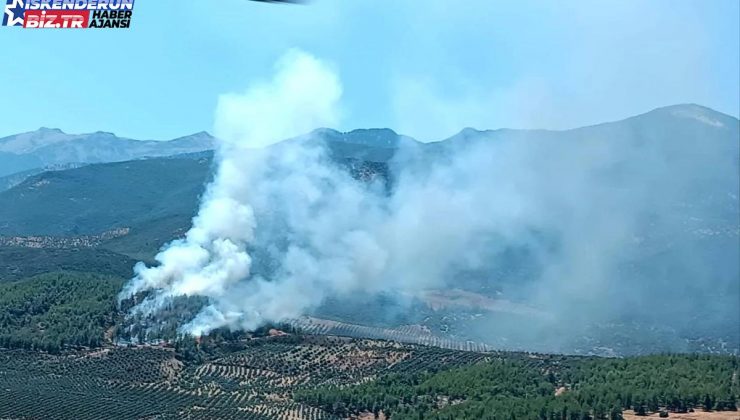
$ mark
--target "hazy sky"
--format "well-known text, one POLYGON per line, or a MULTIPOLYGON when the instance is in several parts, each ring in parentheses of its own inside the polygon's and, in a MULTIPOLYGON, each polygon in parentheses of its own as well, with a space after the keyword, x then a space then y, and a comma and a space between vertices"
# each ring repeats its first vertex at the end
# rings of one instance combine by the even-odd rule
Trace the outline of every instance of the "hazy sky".
POLYGON ((241 0, 200 1, 164 0, 137 0, 130 30, 29 30, 0 27, 3 57, 0 61, 2 88, 0 136, 48 126, 74 133, 102 130, 133 138, 167 139, 211 128, 218 94, 243 91, 252 81, 271 78, 276 60, 292 47, 300 48, 332 63, 339 72, 344 88, 342 124, 335 128, 388 127, 423 140, 440 140, 469 125, 478 128, 567 128, 622 118, 665 105, 692 101, 738 117, 740 110, 740 2, 736 0, 692 1, 515 1, 467 0, 315 0, 305 5, 274 5, 241 0))

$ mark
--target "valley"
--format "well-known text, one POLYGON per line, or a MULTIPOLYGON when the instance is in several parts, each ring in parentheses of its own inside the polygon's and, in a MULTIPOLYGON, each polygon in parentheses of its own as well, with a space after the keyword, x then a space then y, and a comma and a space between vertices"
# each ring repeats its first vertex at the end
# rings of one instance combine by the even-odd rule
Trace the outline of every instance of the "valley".
MULTIPOLYGON (((514 418, 547 420, 624 419, 655 417, 662 411, 677 419, 734 420, 736 415, 740 315, 737 311, 739 264, 737 180, 717 172, 669 196, 678 200, 636 216, 639 234, 618 242, 619 263, 598 282, 577 272, 550 273, 569 239, 553 225, 529 226, 508 238, 505 228, 475 242, 458 244, 462 250, 438 282, 415 280, 429 273, 424 265, 394 272, 409 278, 376 278, 391 285, 355 292, 328 292, 301 314, 265 324, 250 332, 223 326, 199 338, 183 335, 181 327, 214 301, 202 296, 175 296, 156 314, 132 309, 152 295, 147 291, 122 300, 119 295, 140 261, 155 267, 160 263, 155 256, 164 246, 185 236, 214 173, 213 153, 207 151, 97 163, 75 161, 53 171, 26 170, 8 175, 8 188, 0 192, 0 418, 180 418, 323 419, 346 418, 453 419, 514 418), (467 248, 485 251, 474 259, 467 248), (395 287, 403 280, 413 287, 395 287), (659 215, 670 207, 670 218, 659 215)), ((672 145, 702 138, 718 153, 738 153, 738 121, 705 108, 689 105, 664 108, 619 122, 567 131, 467 130, 445 141, 425 144, 387 130, 358 130, 346 133, 325 129, 272 146, 277 150, 303 140, 326 152, 332 167, 382 199, 399 200, 408 187, 408 179, 445 162, 448 151, 527 139, 591 147, 588 139, 650 141, 675 152, 675 162, 690 159, 672 145), (696 114, 722 125, 703 123, 696 114)), ((275 252, 285 237, 273 244, 251 248, 253 275, 269 278, 280 273, 275 252)), ((610 176, 654 162, 625 154, 604 170, 610 176)), ((399 237, 394 253, 404 256, 424 239, 399 237)), ((53 136, 55 151, 65 146, 58 133, 53 136)), ((577 250, 587 259, 593 242, 577 250)), ((622 185, 610 185, 609 194, 621 194, 622 185)), ((435 259, 419 253, 430 266, 435 259)))

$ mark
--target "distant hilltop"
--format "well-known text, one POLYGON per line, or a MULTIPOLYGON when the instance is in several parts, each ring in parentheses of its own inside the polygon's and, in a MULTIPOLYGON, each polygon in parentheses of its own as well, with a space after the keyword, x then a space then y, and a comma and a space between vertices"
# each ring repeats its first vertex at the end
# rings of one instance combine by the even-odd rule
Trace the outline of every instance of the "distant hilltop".
POLYGON ((38 130, 0 138, 0 177, 20 172, 60 165, 117 162, 149 157, 158 157, 212 150, 214 146, 214 139, 208 132, 201 132, 167 141, 139 140, 117 137, 115 134, 101 131, 87 134, 68 134, 59 129, 42 127, 38 130))
MULTIPOLYGON (((139 140, 119 137, 112 133, 100 131, 86 134, 68 134, 59 129, 42 127, 37 130, 8 136, 0 139, 0 178, 16 174, 16 179, 26 179, 21 173, 26 172, 31 175, 47 170, 80 166, 86 164, 116 162, 145 158, 197 153, 213 150, 215 146, 215 137, 204 131, 167 141, 139 140)), ((511 129, 479 130, 472 128, 465 128, 449 138, 431 144, 435 145, 454 144, 472 138, 493 138, 527 136, 537 133, 547 136, 563 136, 567 137, 610 133, 614 130, 600 130, 605 126, 628 130, 637 129, 641 130, 667 123, 673 125, 690 122, 722 130, 737 130, 739 119, 696 104, 683 104, 659 108, 643 114, 620 121, 567 130, 515 130, 511 129)), ((339 154, 372 161, 384 161, 393 155, 393 150, 404 144, 421 144, 413 138, 399 134, 389 128, 359 129, 343 132, 327 128, 318 128, 305 136, 316 137, 326 142, 339 154)), ((0 190, 6 189, 0 179, 0 190)))

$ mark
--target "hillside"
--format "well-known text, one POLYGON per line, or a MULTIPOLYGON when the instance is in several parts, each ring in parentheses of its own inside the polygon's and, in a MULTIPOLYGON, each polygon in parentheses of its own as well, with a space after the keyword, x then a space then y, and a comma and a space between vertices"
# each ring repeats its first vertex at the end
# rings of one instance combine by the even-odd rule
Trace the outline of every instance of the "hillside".
MULTIPOLYGON (((8 191, 0 191, 0 236, 20 236, 37 235, 60 236, 91 235, 122 227, 131 227, 130 236, 113 241, 111 247, 133 253, 140 251, 151 253, 187 227, 197 208, 197 201, 211 173, 211 153, 192 153, 167 157, 106 164, 96 164, 65 171, 46 172, 32 176, 8 191)), ((359 130, 344 134, 333 130, 320 130, 322 136, 332 150, 334 158, 361 178, 366 172, 384 172, 384 162, 391 158, 397 144, 389 142, 398 135, 389 130, 359 130), (385 143, 381 147, 369 146, 379 139, 385 143)))
MULTIPOLYGON (((354 336, 395 337, 402 341, 435 343, 461 349, 467 341, 499 348, 604 355, 628 355, 670 351, 696 351, 714 353, 737 353, 740 348, 737 280, 740 276, 740 209, 738 200, 740 157, 739 120, 696 105, 679 105, 659 109, 620 121, 564 131, 528 130, 465 130, 442 142, 423 144, 385 129, 342 132, 322 128, 302 140, 325 143, 333 160, 364 182, 381 177, 391 192, 398 172, 408 168, 419 171, 449 159, 450 153, 493 142, 509 146, 528 141, 541 146, 531 154, 545 154, 536 169, 553 180, 573 165, 600 158, 610 164, 595 175, 607 181, 586 195, 567 197, 581 208, 591 208, 591 202, 622 194, 640 199, 640 213, 635 216, 636 234, 614 251, 623 257, 613 276, 591 289, 576 305, 562 305, 559 300, 545 302, 529 288, 547 268, 538 263, 538 252, 556 252, 562 236, 556 228, 527 232, 536 240, 506 247, 477 270, 450 273, 448 283, 438 289, 405 294, 329 297, 309 315, 336 323, 334 329, 354 336), (626 187, 640 189, 636 195, 626 187)), ((13 260, 2 273, 9 279, 41 273, 57 264, 67 270, 91 271, 90 264, 104 272, 129 277, 134 260, 150 260, 162 245, 186 232, 212 170, 211 153, 198 152, 186 155, 101 164, 38 174, 0 194, 0 244, 14 245, 1 255, 13 260), (85 253, 71 253, 70 244, 85 247, 85 253), (123 232, 114 236, 104 236, 110 231, 123 232)), ((584 217, 603 217, 599 226, 618 231, 621 208, 609 208, 610 215, 588 214, 584 217)), ((584 244, 579 257, 598 245, 599 234, 578 230, 573 240, 584 244)), ((543 195, 564 189, 546 184, 538 192, 543 195)))
POLYGON ((0 283, 9 282, 45 273, 62 270, 90 272, 105 275, 109 275, 126 278, 132 274, 132 268, 136 261, 130 257, 104 249, 56 249, 9 247, 0 247, 0 283))
MULTIPOLYGON (((151 159, 121 163, 92 165, 88 167, 36 175, 11 189, 0 193, 0 235, 71 235, 97 233, 119 227, 132 227, 176 216, 191 216, 197 205, 197 199, 210 174, 209 155, 196 154, 179 158, 151 159)), ((376 130, 357 130, 347 133, 326 129, 317 130, 309 136, 312 140, 326 143, 333 158, 353 168, 360 164, 377 163, 381 172, 400 150, 410 149, 422 164, 445 157, 445 150, 463 147, 479 142, 507 142, 525 138, 571 150, 577 155, 580 149, 592 143, 610 142, 643 146, 646 153, 661 153, 661 160, 679 170, 691 165, 712 165, 701 161, 705 157, 693 153, 699 145, 708 152, 706 158, 716 155, 740 156, 740 124, 737 119, 696 105, 678 105, 659 109, 621 121, 565 131, 525 130, 498 130, 478 131, 470 128, 442 142, 424 144, 386 129, 376 130)), ((735 217, 738 213, 738 180, 736 174, 740 164, 736 159, 736 166, 725 173, 712 172, 687 184, 686 197, 692 200, 691 206, 715 209, 715 219, 705 221, 711 229, 736 229, 735 217)), ((649 161, 640 156, 623 155, 614 157, 619 164, 611 176, 624 176, 649 161)), ((0 141, 18 148, 18 140, 10 141, 6 138, 0 141)), ((106 148, 105 141, 97 147, 106 148)), ((686 203, 675 203, 684 207, 686 203)))
POLYGON ((38 235, 48 235, 57 236, 95 234, 119 227, 132 227, 167 218, 181 218, 186 224, 196 208, 198 196, 202 191, 210 171, 210 159, 149 159, 107 164, 96 164, 65 171, 44 172, 7 191, 0 193, 2 204, 0 230, 5 236, 38 235))

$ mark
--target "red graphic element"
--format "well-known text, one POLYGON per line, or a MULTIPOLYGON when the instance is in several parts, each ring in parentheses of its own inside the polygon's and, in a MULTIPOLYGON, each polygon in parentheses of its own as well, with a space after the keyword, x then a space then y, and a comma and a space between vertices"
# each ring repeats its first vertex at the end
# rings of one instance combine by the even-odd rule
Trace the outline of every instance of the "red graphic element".
POLYGON ((24 28, 87 28, 89 24, 90 10, 77 10, 73 11, 67 10, 42 10, 26 10, 24 17, 24 28))

